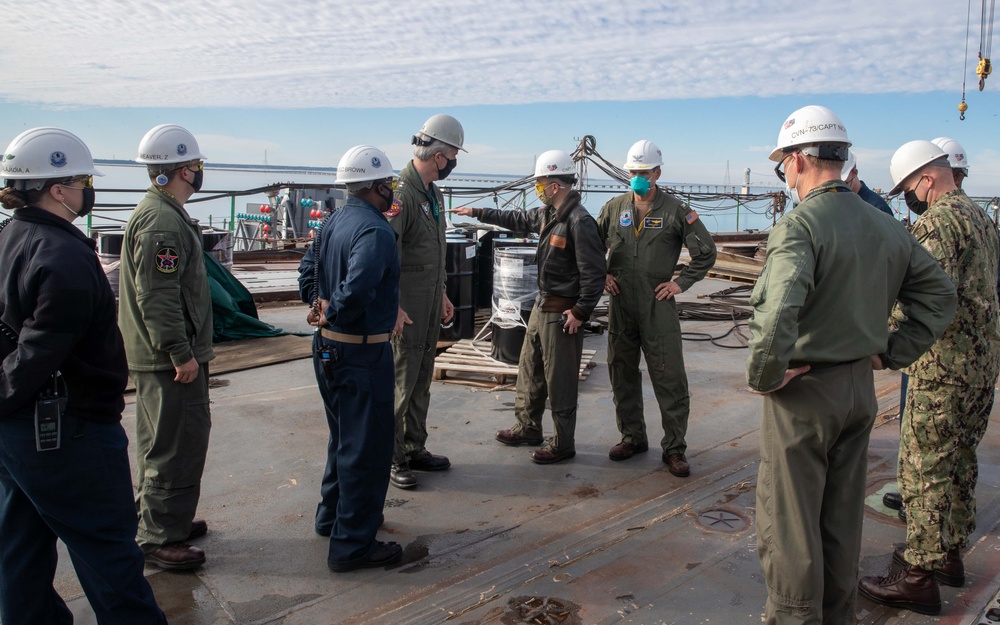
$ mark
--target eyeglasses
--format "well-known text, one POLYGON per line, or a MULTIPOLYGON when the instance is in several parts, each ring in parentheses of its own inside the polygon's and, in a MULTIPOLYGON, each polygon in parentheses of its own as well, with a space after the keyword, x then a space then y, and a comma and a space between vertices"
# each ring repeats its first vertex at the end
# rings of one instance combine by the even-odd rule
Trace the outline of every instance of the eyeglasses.
POLYGON ((398 178, 394 177, 392 178, 387 178, 381 181, 381 185, 386 187, 393 191, 397 190, 398 182, 398 178))
POLYGON ((204 161, 198 161, 197 163, 193 163, 182 166, 191 171, 204 171, 204 161))
POLYGON ((785 172, 781 168, 785 161, 791 156, 793 156, 794 152, 790 152, 784 156, 780 162, 775 166, 774 171, 779 180, 783 183, 786 182, 786 176, 785 172))
POLYGON ((79 190, 93 188, 93 175, 88 175, 86 176, 80 176, 68 179, 64 181, 57 183, 62 186, 79 190), (81 182, 82 187, 69 187, 68 185, 81 182))

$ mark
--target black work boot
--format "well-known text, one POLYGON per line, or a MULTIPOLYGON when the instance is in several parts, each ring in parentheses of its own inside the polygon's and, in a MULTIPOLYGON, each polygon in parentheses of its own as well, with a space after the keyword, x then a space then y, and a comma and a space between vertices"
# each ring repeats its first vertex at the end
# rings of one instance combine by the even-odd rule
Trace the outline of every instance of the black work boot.
MULTIPOLYGON (((964 564, 962 560, 961 553, 958 548, 954 548, 948 551, 942 566, 934 571, 936 581, 942 584, 954 587, 962 587, 965 582, 964 564)), ((905 567, 911 566, 906 561, 904 557, 905 547, 897 547, 893 553, 893 560, 897 563, 905 567)))
POLYGON ((898 492, 886 492, 883 496, 882 501, 884 506, 890 509, 899 510, 903 508, 903 500, 901 494, 898 492))
POLYGON ((877 603, 896 608, 901 608, 928 615, 938 615, 942 607, 939 588, 933 572, 916 566, 903 568, 893 575, 885 576, 869 576, 862 578, 859 584, 860 594, 877 603))

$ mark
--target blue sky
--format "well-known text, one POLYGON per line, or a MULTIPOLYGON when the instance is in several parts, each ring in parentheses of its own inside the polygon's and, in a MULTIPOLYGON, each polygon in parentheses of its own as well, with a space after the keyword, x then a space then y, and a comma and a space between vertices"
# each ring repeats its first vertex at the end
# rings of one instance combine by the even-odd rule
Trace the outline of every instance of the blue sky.
POLYGON ((632 142, 648 137, 664 150, 666 181, 723 184, 728 162, 731 183, 739 184, 747 167, 754 185, 777 185, 767 158, 785 116, 805 104, 825 104, 841 116, 855 145, 861 177, 873 187, 889 188, 888 162, 895 148, 912 139, 951 136, 966 146, 972 171, 965 188, 973 195, 1000 195, 1000 77, 994 75, 980 93, 973 73, 980 15, 973 13, 968 69, 965 56, 967 15, 962 4, 917 0, 904 3, 844 0, 822 6, 773 0, 734 0, 628 3, 609 0, 523 1, 433 0, 366 3, 220 0, 209 4, 184 0, 164 4, 123 0, 95 0, 84 9, 68 0, 23 5, 7 15, 0 51, 7 75, 0 87, 0 144, 31 126, 52 125, 67 128, 83 138, 97 158, 132 158, 139 138, 156 123, 179 123, 194 131, 211 162, 264 163, 283 165, 333 166, 350 145, 369 142, 384 149, 398 170, 410 156, 410 137, 432 113, 448 112, 464 123, 468 153, 460 155, 458 172, 528 174, 535 155, 552 147, 572 151, 579 136, 595 135, 599 152, 619 165, 632 142), (963 75, 967 75, 967 120, 957 118, 963 75))

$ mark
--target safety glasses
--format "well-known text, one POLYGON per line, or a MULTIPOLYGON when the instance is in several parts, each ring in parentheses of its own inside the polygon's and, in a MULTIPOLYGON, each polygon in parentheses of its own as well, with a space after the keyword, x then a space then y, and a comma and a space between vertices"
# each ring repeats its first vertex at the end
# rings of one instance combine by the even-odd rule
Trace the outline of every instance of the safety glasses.
POLYGON ((58 183, 59 185, 71 188, 84 189, 93 188, 93 175, 87 175, 85 176, 77 176, 58 183), (82 187, 69 187, 70 184, 81 183, 82 187))
POLYGON ((794 152, 786 154, 779 163, 775 166, 774 171, 779 180, 783 183, 786 182, 786 175, 782 168, 783 165, 788 158, 794 154, 794 152))

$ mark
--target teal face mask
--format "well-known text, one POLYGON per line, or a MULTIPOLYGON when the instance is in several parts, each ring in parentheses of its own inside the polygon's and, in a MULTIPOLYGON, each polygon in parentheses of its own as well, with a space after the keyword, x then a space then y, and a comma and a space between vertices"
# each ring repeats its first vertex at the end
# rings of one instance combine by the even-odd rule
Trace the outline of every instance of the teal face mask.
POLYGON ((648 193, 651 187, 649 179, 645 177, 635 175, 630 178, 630 185, 633 191, 639 195, 643 196, 648 193))

